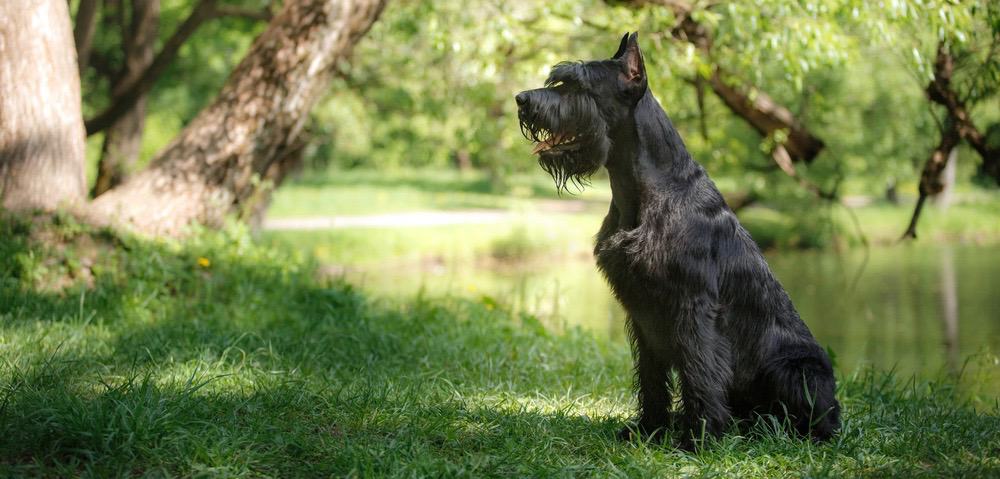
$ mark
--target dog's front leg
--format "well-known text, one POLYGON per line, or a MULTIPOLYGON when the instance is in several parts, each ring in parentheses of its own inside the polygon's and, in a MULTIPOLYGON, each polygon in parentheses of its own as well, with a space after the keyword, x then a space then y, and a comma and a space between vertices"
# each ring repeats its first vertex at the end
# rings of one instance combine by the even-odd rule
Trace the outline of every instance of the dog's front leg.
POLYGON ((681 303, 676 325, 676 336, 679 352, 683 410, 681 448, 692 449, 708 436, 719 437, 731 419, 727 404, 727 392, 732 379, 730 360, 730 348, 727 340, 716 330, 717 312, 717 300, 710 288, 699 293, 685 295, 680 299, 681 303))
MULTIPOLYGON (((626 427, 619 432, 619 439, 631 440, 636 432, 642 437, 648 437, 657 442, 665 437, 671 425, 670 409, 672 401, 672 388, 670 370, 671 366, 661 348, 653 348, 654 343, 638 325, 633 324, 631 333, 633 336, 636 385, 639 407, 639 416, 636 425, 626 427)), ((629 320, 636 321, 636 317, 629 320)))

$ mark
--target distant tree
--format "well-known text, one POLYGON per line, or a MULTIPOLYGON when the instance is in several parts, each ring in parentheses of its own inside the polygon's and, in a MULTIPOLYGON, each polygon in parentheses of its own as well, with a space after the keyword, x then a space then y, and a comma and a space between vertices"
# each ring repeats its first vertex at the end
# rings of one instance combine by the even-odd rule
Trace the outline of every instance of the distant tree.
POLYGON ((66 0, 4 0, 0 5, 0 206, 10 210, 51 209, 83 200, 85 195, 84 160, 84 134, 81 112, 79 79, 66 0))
POLYGON ((386 0, 289 0, 233 72, 212 104, 205 108, 152 162, 150 167, 94 200, 89 211, 91 218, 97 221, 131 225, 136 230, 150 234, 177 234, 193 223, 217 225, 229 214, 252 215, 266 196, 268 185, 278 183, 299 159, 302 148, 302 132, 310 110, 326 91, 329 82, 342 62, 348 57, 354 45, 368 30, 384 8, 386 0))
POLYGON ((901 239, 913 239, 917 237, 916 228, 926 199, 941 193, 946 185, 943 176, 960 142, 964 140, 981 157, 980 171, 1000 185, 1000 145, 992 144, 977 124, 972 114, 973 107, 995 97, 1000 91, 1000 7, 991 2, 969 2, 965 3, 937 5, 939 14, 928 18, 930 24, 938 33, 938 40, 932 65, 928 65, 930 78, 925 89, 926 98, 939 108, 941 117, 938 121, 940 141, 924 162, 918 188, 918 197, 912 216, 901 239))

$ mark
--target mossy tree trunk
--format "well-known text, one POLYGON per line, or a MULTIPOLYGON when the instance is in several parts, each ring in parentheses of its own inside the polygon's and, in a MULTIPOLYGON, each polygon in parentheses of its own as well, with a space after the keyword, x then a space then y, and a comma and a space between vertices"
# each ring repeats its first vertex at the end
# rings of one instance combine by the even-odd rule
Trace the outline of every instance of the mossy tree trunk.
POLYGON ((295 161, 301 148, 299 140, 310 110, 321 97, 338 65, 348 57, 355 43, 367 32, 384 7, 386 0, 293 0, 287 2, 229 77, 217 98, 206 108, 155 158, 149 167, 93 201, 89 213, 95 221, 129 225, 142 233, 177 235, 193 223, 217 225, 229 214, 253 211, 261 196, 262 183, 282 177, 287 168, 285 163, 295 161))

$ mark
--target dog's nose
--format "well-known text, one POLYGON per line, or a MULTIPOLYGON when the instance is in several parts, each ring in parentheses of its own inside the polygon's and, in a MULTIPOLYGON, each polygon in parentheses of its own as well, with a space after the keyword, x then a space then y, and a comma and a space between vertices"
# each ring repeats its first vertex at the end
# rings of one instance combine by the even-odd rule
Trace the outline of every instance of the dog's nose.
POLYGON ((526 93, 527 92, 521 92, 515 96, 515 100, 518 106, 520 107, 524 106, 527 101, 528 97, 526 93))

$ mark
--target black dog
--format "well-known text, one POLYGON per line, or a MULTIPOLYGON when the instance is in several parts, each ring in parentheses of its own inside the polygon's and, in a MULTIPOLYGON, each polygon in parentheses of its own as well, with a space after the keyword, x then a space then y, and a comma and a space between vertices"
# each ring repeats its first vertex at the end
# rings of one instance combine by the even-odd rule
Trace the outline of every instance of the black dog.
POLYGON ((746 230, 742 227, 702 167, 693 160, 659 103, 648 89, 644 65, 635 34, 626 34, 612 60, 557 64, 543 87, 516 95, 522 133, 535 144, 541 167, 554 178, 558 189, 565 189, 568 181, 581 184, 602 166, 607 168, 613 194, 610 209, 597 236, 595 252, 599 266, 628 315, 628 328, 632 339, 640 413, 637 424, 622 431, 621 436, 630 439, 632 432, 659 437, 672 425, 672 369, 679 372, 683 411, 677 418, 682 432, 681 445, 690 449, 706 436, 719 436, 732 420, 752 420, 760 415, 773 414, 805 436, 824 441, 839 429, 839 405, 835 398, 835 381, 829 356, 816 342, 746 230))

